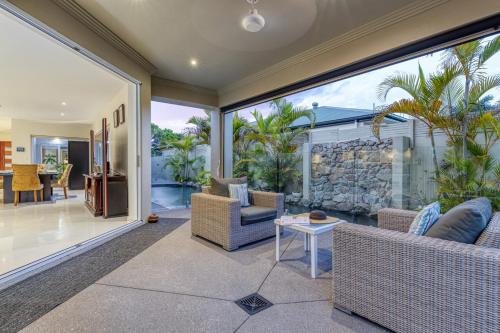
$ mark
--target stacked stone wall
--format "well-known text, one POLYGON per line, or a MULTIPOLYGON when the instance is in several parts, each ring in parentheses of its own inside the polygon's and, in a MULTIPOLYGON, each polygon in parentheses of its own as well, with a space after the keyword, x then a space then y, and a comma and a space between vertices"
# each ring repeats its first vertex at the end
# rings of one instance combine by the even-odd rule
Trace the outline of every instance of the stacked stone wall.
POLYGON ((362 214, 375 214, 380 208, 389 207, 391 203, 392 189, 392 150, 393 146, 391 138, 380 141, 372 139, 360 139, 344 142, 315 144, 312 146, 311 167, 310 199, 302 204, 317 208, 344 211, 362 214))

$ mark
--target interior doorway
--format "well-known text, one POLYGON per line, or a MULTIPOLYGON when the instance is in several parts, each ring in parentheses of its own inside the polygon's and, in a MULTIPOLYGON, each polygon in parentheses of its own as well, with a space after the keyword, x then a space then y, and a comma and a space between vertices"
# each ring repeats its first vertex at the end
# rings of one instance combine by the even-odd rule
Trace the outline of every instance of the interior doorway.
POLYGON ((140 144, 139 107, 140 83, 86 51, 76 51, 71 42, 14 7, 0 3, 0 39, 2 46, 0 61, 0 198, 0 288, 5 287, 38 270, 98 244, 140 224, 140 169, 137 165, 138 148, 140 144))

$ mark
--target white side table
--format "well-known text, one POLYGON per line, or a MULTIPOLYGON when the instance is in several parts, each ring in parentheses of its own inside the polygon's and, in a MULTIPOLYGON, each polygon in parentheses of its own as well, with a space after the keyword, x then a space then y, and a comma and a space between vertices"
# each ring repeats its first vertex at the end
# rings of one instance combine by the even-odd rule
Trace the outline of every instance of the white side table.
POLYGON ((280 260, 280 227, 282 227, 301 232, 304 234, 304 248, 306 252, 310 250, 311 260, 311 278, 315 279, 317 275, 318 246, 317 244, 318 240, 318 235, 323 233, 328 232, 333 230, 334 226, 340 223, 344 223, 346 221, 340 220, 337 222, 326 224, 294 225, 284 225, 280 224, 280 220, 276 218, 275 222, 276 230, 276 246, 275 250, 276 260, 278 263, 280 260))

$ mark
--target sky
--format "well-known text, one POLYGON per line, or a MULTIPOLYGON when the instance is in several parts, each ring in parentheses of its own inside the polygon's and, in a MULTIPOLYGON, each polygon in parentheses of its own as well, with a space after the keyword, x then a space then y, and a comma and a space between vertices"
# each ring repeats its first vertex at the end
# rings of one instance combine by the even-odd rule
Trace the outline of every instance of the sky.
MULTIPOLYGON (((398 72, 418 74, 418 63, 422 66, 424 73, 428 74, 436 71, 443 57, 442 51, 362 74, 284 97, 296 105, 311 108, 313 102, 317 102, 320 106, 359 108, 372 110, 374 106, 389 104, 402 98, 409 97, 402 90, 396 89, 391 90, 384 102, 377 97, 377 87, 385 78, 398 72)), ((203 110, 188 107, 152 102, 152 121, 161 127, 170 128, 175 131, 179 132, 186 127, 185 122, 193 115, 204 115, 203 110)), ((256 109, 265 115, 270 112, 269 101, 238 111, 239 115, 253 122, 250 112, 256 109)), ((486 62, 486 73, 491 75, 500 73, 500 52, 486 62)), ((494 102, 500 101, 500 87, 487 93, 494 96, 494 102)))
POLYGON ((205 116, 203 109, 191 107, 152 101, 151 104, 151 122, 157 125, 162 128, 167 128, 179 133, 184 132, 182 131, 187 127, 193 126, 185 123, 193 116, 205 116))

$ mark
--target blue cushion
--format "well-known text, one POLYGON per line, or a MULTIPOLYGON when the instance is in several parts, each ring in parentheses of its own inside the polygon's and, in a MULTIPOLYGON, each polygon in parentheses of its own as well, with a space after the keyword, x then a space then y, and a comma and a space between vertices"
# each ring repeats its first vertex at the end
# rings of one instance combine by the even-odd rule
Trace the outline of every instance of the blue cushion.
POLYGON ((469 244, 473 244, 486 227, 492 215, 492 210, 490 201, 486 198, 479 198, 467 201, 451 209, 438 220, 425 234, 425 236, 432 237, 469 244))
POLYGON ((439 202, 434 202, 424 207, 424 208, 417 214, 409 228, 409 233, 420 235, 424 235, 427 230, 439 219, 440 213, 440 206, 439 202))

